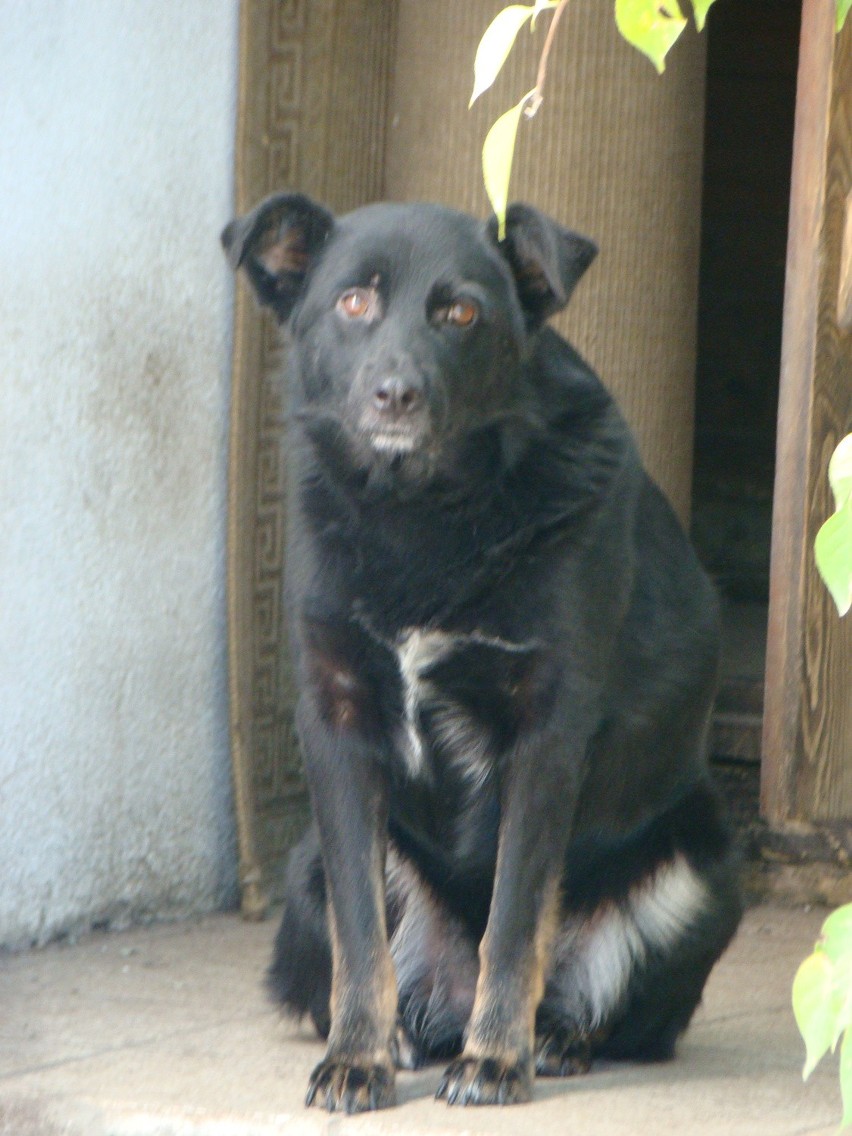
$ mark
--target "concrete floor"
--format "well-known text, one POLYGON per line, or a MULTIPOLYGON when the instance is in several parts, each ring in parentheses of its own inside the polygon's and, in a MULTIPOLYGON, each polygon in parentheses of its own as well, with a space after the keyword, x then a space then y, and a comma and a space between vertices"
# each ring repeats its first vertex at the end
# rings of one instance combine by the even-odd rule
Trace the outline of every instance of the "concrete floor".
POLYGON ((253 926, 230 914, 194 923, 91 936, 78 943, 0 958, 0 1136, 301 1136, 305 1134, 544 1134, 723 1136, 830 1136, 841 1116, 836 1060, 826 1060, 805 1086, 800 1079, 803 1051, 790 1010, 790 985, 798 962, 810 951, 825 913, 763 906, 750 911, 735 942, 710 979, 704 1002, 672 1063, 661 1066, 610 1066, 569 1081, 538 1080, 533 1104, 504 1109, 453 1109, 432 1100, 442 1070, 438 1067, 398 1076, 399 1108, 367 1116, 344 1118, 301 1106, 307 1077, 323 1050, 307 1028, 282 1020, 266 1003, 260 983, 275 929, 273 921, 253 926))

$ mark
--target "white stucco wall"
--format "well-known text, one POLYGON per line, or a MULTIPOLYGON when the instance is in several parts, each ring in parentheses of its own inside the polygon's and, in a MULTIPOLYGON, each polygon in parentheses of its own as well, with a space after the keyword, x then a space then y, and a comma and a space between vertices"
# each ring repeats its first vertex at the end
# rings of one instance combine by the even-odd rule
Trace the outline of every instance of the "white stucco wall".
POLYGON ((0 945, 21 945, 100 922, 185 914, 225 904, 235 898, 235 860, 227 729, 224 558, 227 422, 232 282, 218 245, 218 232, 231 213, 237 58, 238 0, 4 0, 0 13, 0 945))

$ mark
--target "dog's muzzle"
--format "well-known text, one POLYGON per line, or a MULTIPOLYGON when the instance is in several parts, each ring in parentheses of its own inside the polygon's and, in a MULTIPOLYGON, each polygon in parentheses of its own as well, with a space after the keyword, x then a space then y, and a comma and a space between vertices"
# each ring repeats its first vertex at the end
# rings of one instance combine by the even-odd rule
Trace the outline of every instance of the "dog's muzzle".
POLYGON ((422 379, 413 373, 408 375, 394 374, 377 379, 362 394, 363 404, 358 419, 359 430, 364 434, 373 450, 379 453, 394 455, 411 453, 422 445, 429 433, 430 418, 422 379))

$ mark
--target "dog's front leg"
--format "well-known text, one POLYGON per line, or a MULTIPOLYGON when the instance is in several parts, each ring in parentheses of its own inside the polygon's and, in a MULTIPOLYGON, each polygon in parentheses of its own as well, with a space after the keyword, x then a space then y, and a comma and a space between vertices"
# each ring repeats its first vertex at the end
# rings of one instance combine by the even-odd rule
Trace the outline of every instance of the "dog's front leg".
POLYGON ((436 1095, 451 1104, 501 1104, 527 1101, 531 1098, 534 1070, 534 1039, 536 1010, 543 994, 545 978, 560 911, 560 888, 565 851, 573 815, 581 753, 565 754, 565 734, 547 731, 521 741, 507 763, 501 797, 501 820, 495 882, 487 927, 480 945, 480 970, 473 1009, 462 1054, 448 1067, 436 1095))
POLYGON ((387 791, 384 774, 369 747, 354 734, 331 728, 305 701, 300 710, 300 728, 314 813, 320 831, 329 899, 329 924, 332 946, 333 971, 330 1008, 331 1022, 326 1055, 311 1075, 306 1102, 349 1113, 388 1107, 395 1103, 393 1045, 397 1002, 395 973, 388 946, 385 917, 384 886, 387 822, 387 791))

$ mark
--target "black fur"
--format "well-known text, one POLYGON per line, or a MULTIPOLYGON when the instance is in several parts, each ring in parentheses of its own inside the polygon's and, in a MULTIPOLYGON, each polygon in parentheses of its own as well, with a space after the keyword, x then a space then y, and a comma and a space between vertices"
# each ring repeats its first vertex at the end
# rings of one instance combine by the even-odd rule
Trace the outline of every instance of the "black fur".
POLYGON ((451 1104, 527 1100, 533 1073, 564 1074, 585 1068, 593 1056, 667 1058, 698 1003, 707 975, 736 928, 741 911, 730 840, 709 780, 703 751, 718 664, 717 599, 666 501, 643 470, 629 431, 608 393, 578 353, 543 323, 564 305, 597 249, 526 205, 509 209, 506 233, 436 205, 375 205, 337 219, 302 195, 281 194, 229 225, 222 238, 233 264, 244 267, 260 298, 289 326, 293 469, 286 580, 299 699, 298 722, 316 823, 290 858, 286 905, 268 981, 276 999, 296 1014, 310 1013, 329 1048, 309 1087, 308 1102, 354 1111, 393 1103, 393 1065, 455 1056, 439 1091, 451 1104))

